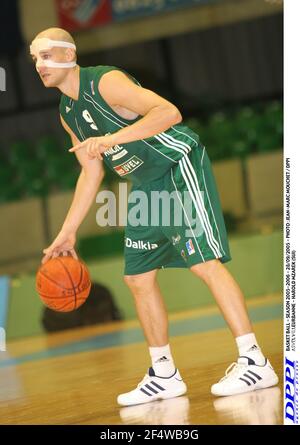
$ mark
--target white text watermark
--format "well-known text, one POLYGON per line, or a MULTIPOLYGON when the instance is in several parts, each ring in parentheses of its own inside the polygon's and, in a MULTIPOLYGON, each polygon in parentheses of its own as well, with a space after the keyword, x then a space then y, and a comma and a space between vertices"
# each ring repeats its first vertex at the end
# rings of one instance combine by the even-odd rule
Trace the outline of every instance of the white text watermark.
POLYGON ((186 226, 185 236, 190 237, 194 236, 199 237, 203 232, 204 210, 204 193, 199 190, 195 190, 192 194, 188 191, 181 192, 177 191, 170 192, 166 190, 154 191, 147 193, 142 190, 133 190, 128 195, 128 188, 127 183, 119 182, 117 194, 110 190, 103 190, 99 192, 96 198, 96 202, 101 205, 96 214, 96 220, 98 225, 102 227, 109 226, 113 227, 118 226, 125 226, 129 225, 133 227, 143 226, 148 227, 160 226, 167 227, 179 227, 186 226))
POLYGON ((6 333, 4 328, 0 327, 0 352, 5 352, 6 350, 6 333))
POLYGON ((6 91, 6 73, 4 68, 0 67, 0 91, 6 91))

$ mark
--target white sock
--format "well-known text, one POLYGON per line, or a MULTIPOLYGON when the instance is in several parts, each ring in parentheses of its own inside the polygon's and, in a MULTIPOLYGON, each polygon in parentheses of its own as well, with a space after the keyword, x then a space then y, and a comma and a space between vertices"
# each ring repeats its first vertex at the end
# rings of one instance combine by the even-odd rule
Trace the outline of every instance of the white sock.
POLYGON ((239 352, 239 356, 245 356, 250 358, 255 361, 256 364, 261 366, 265 364, 265 358, 259 346, 254 333, 251 333, 236 337, 236 341, 239 352))
POLYGON ((168 377, 175 373, 175 367, 170 349, 169 344, 161 347, 149 347, 149 350, 152 362, 152 367, 154 371, 157 376, 168 377))

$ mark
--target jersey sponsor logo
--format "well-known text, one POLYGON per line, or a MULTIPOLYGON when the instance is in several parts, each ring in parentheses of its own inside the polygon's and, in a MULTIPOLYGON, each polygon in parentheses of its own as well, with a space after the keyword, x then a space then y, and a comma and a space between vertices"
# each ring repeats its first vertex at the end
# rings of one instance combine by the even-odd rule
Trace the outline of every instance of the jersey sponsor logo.
POLYGON ((70 113, 68 112, 71 111, 71 108, 67 106, 66 107, 66 113, 70 113))
POLYGON ((186 255, 184 249, 182 249, 180 255, 181 253, 181 257, 182 257, 184 261, 187 261, 186 255))
POLYGON ((112 156, 112 161, 118 160, 119 159, 126 155, 129 152, 125 149, 124 148, 121 152, 112 156))
MULTIPOLYGON (((104 155, 107 157, 112 156, 112 161, 119 159, 127 154, 128 152, 124 147, 119 145, 114 145, 116 146, 111 147, 104 152, 104 155)), ((106 136, 112 134, 109 132, 104 135, 106 136)))
POLYGON ((191 255, 195 253, 195 251, 192 240, 190 238, 186 243, 186 247, 189 255, 191 255))
MULTIPOLYGON (((115 155, 115 154, 120 152, 120 151, 124 150, 122 146, 116 145, 112 147, 111 147, 104 152, 103 154, 107 157, 112 156, 110 155, 115 155)), ((126 151, 125 149, 126 153, 123 154, 125 154, 127 153, 127 149, 126 151)), ((114 159, 113 157, 112 160, 114 159)))
POLYGON ((142 165, 144 162, 135 155, 129 159, 129 160, 122 164, 113 167, 117 174, 119 174, 119 176, 124 176, 131 173, 142 165))
POLYGON ((158 248, 158 244, 154 243, 150 243, 149 241, 145 242, 141 240, 134 241, 127 237, 126 236, 125 243, 126 247, 142 250, 153 250, 157 248, 158 248))
POLYGON ((178 232, 176 236, 172 236, 172 243, 175 247, 176 243, 177 245, 181 239, 180 233, 179 235, 178 232))

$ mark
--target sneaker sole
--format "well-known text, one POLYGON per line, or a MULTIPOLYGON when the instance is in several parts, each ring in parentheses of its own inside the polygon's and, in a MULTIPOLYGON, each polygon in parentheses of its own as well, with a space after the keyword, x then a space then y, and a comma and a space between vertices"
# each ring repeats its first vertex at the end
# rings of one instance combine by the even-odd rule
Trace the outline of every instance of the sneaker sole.
POLYGON ((140 405, 148 403, 151 403, 155 401, 168 399, 178 397, 185 394, 187 391, 187 387, 181 389, 181 390, 170 394, 170 393, 165 395, 153 396, 154 397, 150 399, 152 400, 148 400, 137 402, 131 401, 133 402, 121 403, 118 399, 117 402, 120 406, 127 406, 140 405))
POLYGON ((222 397, 223 396, 229 396, 239 394, 241 394, 267 388, 277 385, 279 380, 277 376, 275 377, 274 375, 274 378, 269 381, 267 382, 269 383, 262 384, 264 383, 258 384, 254 387, 247 388, 246 387, 244 391, 237 390, 239 391, 231 391, 225 392, 227 391, 220 392, 211 390, 211 392, 213 395, 222 397))

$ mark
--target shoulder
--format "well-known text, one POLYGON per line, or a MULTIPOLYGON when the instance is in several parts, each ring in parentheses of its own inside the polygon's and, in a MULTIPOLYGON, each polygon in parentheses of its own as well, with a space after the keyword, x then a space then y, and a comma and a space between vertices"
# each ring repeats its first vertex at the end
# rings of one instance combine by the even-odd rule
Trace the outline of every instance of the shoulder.
POLYGON ((102 79, 109 77, 114 73, 121 71, 118 67, 109 65, 99 65, 97 66, 87 67, 81 68, 81 80, 84 85, 91 86, 91 91, 98 90, 100 93, 99 86, 100 82, 102 82, 102 79))
POLYGON ((107 98, 111 97, 118 96, 123 92, 131 90, 135 92, 137 87, 141 87, 140 83, 132 76, 128 73, 121 69, 117 68, 106 73, 100 78, 98 84, 98 90, 99 94, 107 98))
POLYGON ((118 70, 114 70, 105 74, 98 82, 98 90, 101 95, 106 95, 113 96, 120 93, 120 91, 130 89, 137 88, 136 82, 123 72, 118 70))
POLYGON ((121 80, 126 80, 130 79, 134 84, 140 85, 140 83, 129 73, 123 68, 111 65, 96 65, 98 66, 86 67, 80 67, 82 77, 84 81, 96 81, 98 85, 102 79, 102 78, 111 82, 121 80))
POLYGON ((109 84, 124 83, 128 83, 128 80, 137 85, 141 86, 141 84, 129 73, 125 70, 121 68, 115 67, 111 67, 111 69, 106 71, 103 75, 101 79, 101 83, 103 84, 105 83, 109 84))
POLYGON ((124 72, 123 70, 116 68, 116 69, 106 72, 103 76, 103 82, 117 82, 127 80, 128 82, 128 77, 130 80, 131 76, 129 74, 124 72))
POLYGON ((85 75, 89 80, 99 80, 105 75, 110 72, 113 72, 119 70, 119 68, 114 66, 106 65, 100 65, 96 66, 90 67, 81 68, 81 69, 85 75))

